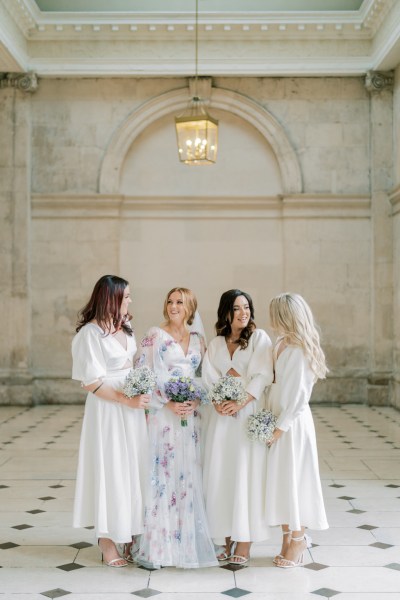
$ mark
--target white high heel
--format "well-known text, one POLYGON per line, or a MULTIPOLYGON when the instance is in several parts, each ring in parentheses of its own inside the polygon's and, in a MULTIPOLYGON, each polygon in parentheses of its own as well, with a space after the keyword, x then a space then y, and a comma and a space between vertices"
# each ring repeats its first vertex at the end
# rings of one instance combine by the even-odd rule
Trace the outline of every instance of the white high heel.
MULTIPOLYGON (((284 556, 281 554, 279 554, 275 556, 272 561, 274 564, 278 564, 279 559, 284 559, 284 556)), ((292 533, 291 530, 286 531, 282 532, 282 536, 284 536, 288 535, 292 533)), ((290 544, 290 541, 289 542, 290 544)))
POLYGON ((304 546, 302 551, 299 555, 296 561, 289 560, 285 558, 280 559, 275 563, 277 567, 282 568, 293 568, 305 565, 304 564, 304 552, 307 548, 307 542, 305 534, 301 535, 303 536, 297 537, 292 537, 292 541, 299 542, 304 541, 304 546))

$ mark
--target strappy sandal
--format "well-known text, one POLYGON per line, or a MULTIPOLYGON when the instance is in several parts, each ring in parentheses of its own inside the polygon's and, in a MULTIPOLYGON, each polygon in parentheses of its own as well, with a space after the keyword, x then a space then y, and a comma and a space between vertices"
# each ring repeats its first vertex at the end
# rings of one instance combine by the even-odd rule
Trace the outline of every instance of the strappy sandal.
POLYGON ((249 562, 250 558, 250 556, 246 557, 240 555, 232 554, 230 557, 230 561, 229 559, 228 562, 229 564, 236 565, 243 565, 248 562, 249 562), (231 560, 233 558, 240 559, 235 561, 231 560))
POLYGON ((122 551, 123 557, 128 563, 132 564, 135 562, 134 559, 131 554, 131 550, 133 543, 134 542, 130 542, 130 543, 123 544, 123 549, 122 551))
POLYGON ((220 562, 224 562, 228 560, 232 555, 232 551, 235 544, 234 540, 229 543, 229 555, 226 550, 226 548, 224 551, 217 555, 217 560, 220 562))
POLYGON ((111 561, 104 561, 104 557, 100 544, 100 538, 98 541, 98 545, 101 552, 101 562, 112 568, 122 568, 128 566, 128 562, 125 558, 120 556, 110 560, 111 561), (123 561, 120 565, 115 563, 120 562, 123 561))
POLYGON ((293 568, 297 567, 304 566, 304 553, 307 548, 307 542, 306 537, 307 536, 303 535, 299 537, 292 537, 292 541, 299 542, 304 541, 304 546, 296 561, 289 560, 284 557, 280 559, 275 563, 277 567, 282 568, 293 568))
MULTIPOLYGON (((275 556, 272 561, 275 564, 277 564, 279 560, 280 559, 284 559, 284 556, 281 554, 279 554, 275 556)), ((288 535, 292 533, 289 529, 288 531, 286 531, 282 532, 283 537, 284 536, 288 535)), ((290 544, 290 541, 289 542, 290 544)))

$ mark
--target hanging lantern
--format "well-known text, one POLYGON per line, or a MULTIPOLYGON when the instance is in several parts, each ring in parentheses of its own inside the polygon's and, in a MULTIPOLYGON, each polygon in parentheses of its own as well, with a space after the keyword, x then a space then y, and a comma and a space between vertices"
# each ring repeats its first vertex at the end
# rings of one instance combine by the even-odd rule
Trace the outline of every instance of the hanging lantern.
POLYGON ((198 79, 198 0, 196 0, 195 17, 195 68, 194 93, 185 112, 175 118, 175 123, 177 139, 179 160, 185 164, 192 165, 207 165, 216 163, 217 154, 218 134, 218 121, 210 116, 205 108, 203 100, 199 96, 197 91, 198 79))
POLYGON ((190 165, 212 164, 216 162, 217 155, 218 135, 218 121, 210 116, 207 112, 200 98, 193 97, 188 108, 183 114, 176 117, 175 120, 179 158, 181 162, 190 165))

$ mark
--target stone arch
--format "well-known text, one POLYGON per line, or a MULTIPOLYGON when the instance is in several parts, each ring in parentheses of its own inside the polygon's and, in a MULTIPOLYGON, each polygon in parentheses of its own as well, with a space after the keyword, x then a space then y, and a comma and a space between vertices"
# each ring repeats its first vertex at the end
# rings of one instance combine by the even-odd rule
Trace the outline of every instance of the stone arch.
MULTIPOLYGON (((162 94, 150 100, 135 110, 126 118, 113 135, 107 148, 100 168, 99 181, 99 194, 118 194, 121 168, 127 153, 136 137, 153 122, 168 114, 181 112, 186 108, 188 101, 188 87, 162 94)), ((246 97, 236 92, 219 88, 212 88, 210 107, 230 112, 243 119, 255 127, 266 139, 271 146, 276 156, 281 171, 283 190, 284 194, 296 194, 302 192, 302 178, 300 166, 297 156, 281 124, 263 107, 246 97)))

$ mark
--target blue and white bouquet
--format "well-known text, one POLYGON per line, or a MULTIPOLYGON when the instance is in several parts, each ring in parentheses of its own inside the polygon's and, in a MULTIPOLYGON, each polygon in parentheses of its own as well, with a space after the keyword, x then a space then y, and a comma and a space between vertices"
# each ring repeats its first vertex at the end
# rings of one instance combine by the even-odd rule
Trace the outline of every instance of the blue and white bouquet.
MULTIPOLYGON (((194 401, 198 400, 204 404, 207 400, 205 391, 193 381, 190 377, 181 376, 179 377, 172 377, 165 385, 164 391, 169 400, 173 402, 183 403, 189 401, 194 401)), ((187 421, 186 417, 181 417, 181 426, 187 426, 187 421)))
POLYGON ((248 395, 242 383, 241 378, 230 375, 225 375, 216 382, 209 393, 209 398, 212 403, 219 405, 226 401, 233 401, 242 406, 248 400, 248 395))
POLYGON ((271 439, 277 423, 277 418, 271 411, 264 409, 253 415, 249 415, 247 423, 247 433, 250 440, 254 441, 258 441, 264 444, 269 442, 271 439))
MULTIPOLYGON (((155 375, 151 369, 148 366, 144 365, 130 370, 125 380, 122 390, 125 396, 131 398, 137 395, 146 394, 150 394, 155 388, 157 383, 155 375)), ((149 411, 145 408, 145 414, 147 415, 149 411)))

